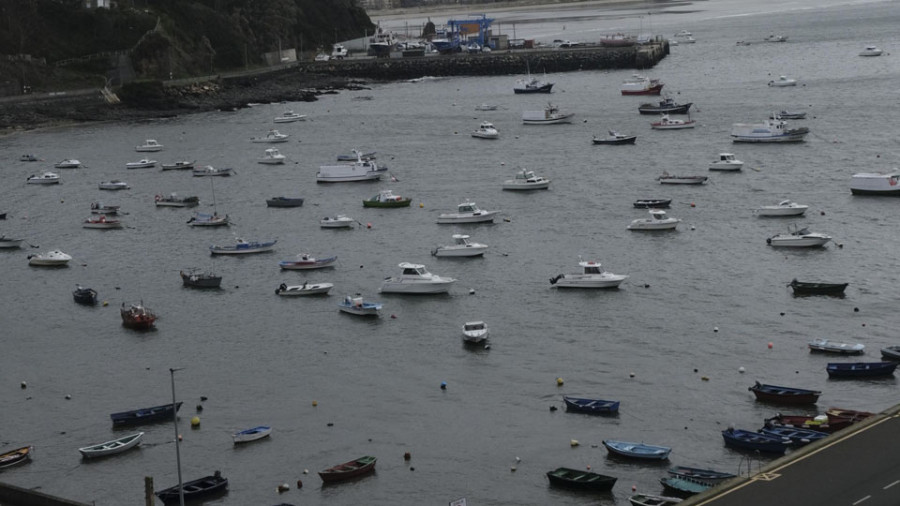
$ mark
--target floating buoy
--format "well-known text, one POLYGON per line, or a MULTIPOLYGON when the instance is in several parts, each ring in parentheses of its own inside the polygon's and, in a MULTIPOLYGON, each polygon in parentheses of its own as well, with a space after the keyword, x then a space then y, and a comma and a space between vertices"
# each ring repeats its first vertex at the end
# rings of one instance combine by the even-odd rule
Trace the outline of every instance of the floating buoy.
POLYGON ((108 301, 103 301, 102 306, 106 307, 107 305, 108 307, 108 301))
POLYGON ((740 366, 738 370, 739 373, 743 373, 745 372, 745 368, 742 366, 740 366))
POLYGON ((859 308, 858 307, 854 307, 853 310, 855 312, 859 312, 859 308))
POLYGON ((771 342, 768 343, 768 348, 771 349, 773 348, 773 343, 771 342))
POLYGON ((372 226, 371 222, 367 222, 366 226, 368 230, 372 228, 372 226))
POLYGON ((202 401, 206 401, 208 398, 205 396, 201 396, 200 400, 202 401))
POLYGON ((199 427, 200 423, 200 418, 197 416, 195 416, 191 418, 191 426, 194 427, 199 427))
POLYGON ((634 378, 635 377, 635 373, 634 372, 630 372, 629 375, 630 378, 634 378))
POLYGON ((315 407, 318 405, 317 401, 315 400, 312 401, 312 406, 315 407))
POLYGON ((424 204, 420 202, 419 205, 420 208, 424 208, 424 204))
POLYGON ((411 470, 409 471, 415 471, 415 467, 410 466, 412 467, 408 468, 411 470))
POLYGON ((409 461, 411 458, 411 453, 407 451, 407 452, 404 453, 404 460, 409 461))
POLYGON ((518 457, 515 457, 516 462, 520 462, 521 461, 520 457, 516 456, 518 457))
POLYGON ((719 330, 717 326, 715 327, 714 327, 713 331, 715 332, 719 332, 717 331, 719 330))
POLYGON ((572 447, 576 447, 580 445, 580 444, 577 440, 573 439, 571 440, 570 441, 570 446, 572 447))
POLYGON ((329 427, 333 427, 334 423, 332 422, 328 422, 326 425, 329 427))
POLYGON ((446 390, 447 386, 447 383, 445 382, 441 382, 440 388, 443 390, 446 390))
POLYGON ((785 312, 781 312, 780 315, 781 316, 785 316, 785 312))
POLYGON ((698 371, 697 367, 696 369, 695 367, 693 370, 694 373, 697 373, 698 371))
POLYGON ((474 289, 470 289, 469 292, 470 295, 475 294, 475 290, 474 289))
POLYGON ((561 377, 557 377, 556 380, 557 386, 562 386, 564 383, 563 379, 561 377))
POLYGON ((511 222, 511 219, 507 217, 506 217, 502 220, 505 222, 511 222))
POLYGON ((22 381, 20 384, 21 389, 26 389, 27 387, 27 385, 25 381, 22 381))
POLYGON ((179 442, 182 441, 183 441, 183 436, 180 434, 179 433, 177 438, 179 442))
POLYGON ((696 207, 696 204, 693 202, 691 202, 690 205, 691 208, 696 207))
POLYGON ((298 489, 302 488, 303 485, 301 480, 298 479, 297 482, 297 487, 298 489))
POLYGON ((644 284, 643 286, 644 288, 648 288, 651 286, 648 284, 644 284))
POLYGON ((692 231, 696 229, 694 225, 691 225, 690 227, 690 231, 691 229, 692 231))
POLYGON ((637 489, 636 485, 632 485, 632 492, 635 492, 637 489))
POLYGON ((587 465, 586 468, 587 470, 591 470, 591 466, 589 465, 587 465))
POLYGON ((510 470, 512 471, 510 472, 515 472, 517 468, 516 467, 514 464, 513 466, 511 466, 510 470))
POLYGON ((709 377, 705 376, 702 376, 701 379, 703 381, 709 381, 709 377))
POLYGON ((66 393, 65 398, 66 400, 70 400, 72 398, 71 395, 67 394, 66 393))
POLYGON ((396 319, 398 317, 394 314, 391 314, 390 318, 392 319, 396 319))
POLYGON ((287 483, 283 483, 283 484, 278 485, 277 490, 280 494, 289 490, 289 486, 287 483))

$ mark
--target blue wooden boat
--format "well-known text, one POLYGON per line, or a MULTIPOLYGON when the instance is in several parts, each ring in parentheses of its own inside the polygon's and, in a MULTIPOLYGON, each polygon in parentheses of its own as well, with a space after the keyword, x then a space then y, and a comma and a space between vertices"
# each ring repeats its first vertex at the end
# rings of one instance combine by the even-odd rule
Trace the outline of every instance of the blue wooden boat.
POLYGON ((631 458, 649 460, 664 460, 668 458, 671 448, 662 446, 650 445, 642 443, 634 442, 610 440, 603 440, 602 442, 610 454, 631 458))
POLYGON ((563 399, 565 403, 567 411, 591 414, 613 414, 618 412, 620 402, 598 399, 573 397, 564 395, 563 399))
POLYGON ((574 489, 596 491, 610 491, 617 480, 617 478, 596 473, 569 468, 561 467, 552 471, 548 471, 546 474, 551 484, 557 486, 574 489))
POLYGON ((789 404, 815 404, 822 392, 818 391, 797 388, 763 384, 756 382, 754 386, 748 388, 756 396, 757 400, 776 403, 789 404))
POLYGON ((791 427, 777 426, 771 426, 767 425, 759 430, 759 433, 781 438, 787 438, 795 446, 802 446, 821 439, 830 435, 824 432, 808 429, 791 427))
POLYGON ((674 477, 689 479, 695 481, 712 484, 716 484, 735 477, 736 475, 731 473, 699 468, 684 466, 674 466, 668 470, 668 474, 674 477))
POLYGON ((726 446, 736 449, 757 451, 766 453, 783 454, 790 445, 790 440, 778 437, 745 430, 728 428, 722 432, 726 446))
MULTIPOLYGON (((200 500, 220 495, 227 492, 228 480, 221 476, 220 472, 216 470, 215 474, 183 483, 183 494, 185 502, 200 500)), ((179 495, 179 485, 174 486, 155 493, 160 500, 166 505, 174 505, 179 504, 180 500, 179 495)))
POLYGON ((675 493, 681 495, 694 495, 705 491, 715 485, 685 478, 681 478, 672 476, 660 478, 660 482, 668 493, 675 493))
POLYGON ((174 406, 171 403, 158 406, 110 414, 114 427, 130 426, 159 421, 164 420, 171 420, 183 403, 178 401, 174 406))
POLYGON ((888 376, 893 374, 898 364, 897 362, 851 362, 847 363, 828 363, 826 369, 829 377, 851 378, 866 377, 888 376))

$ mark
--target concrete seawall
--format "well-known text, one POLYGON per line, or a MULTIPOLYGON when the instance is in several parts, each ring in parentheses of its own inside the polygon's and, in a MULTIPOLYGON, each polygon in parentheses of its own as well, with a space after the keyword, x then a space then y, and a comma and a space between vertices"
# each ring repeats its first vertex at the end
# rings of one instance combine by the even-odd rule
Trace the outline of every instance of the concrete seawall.
POLYGON ((7 506, 91 506, 89 504, 52 496, 38 491, 25 489, 14 485, 4 483, 0 483, 0 504, 7 506))

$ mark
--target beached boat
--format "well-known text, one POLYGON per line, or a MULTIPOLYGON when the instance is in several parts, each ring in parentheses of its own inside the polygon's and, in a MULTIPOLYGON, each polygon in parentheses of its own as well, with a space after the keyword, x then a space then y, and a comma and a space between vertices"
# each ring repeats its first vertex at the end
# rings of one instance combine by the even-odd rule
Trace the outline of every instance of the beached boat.
POLYGON ((175 193, 173 192, 166 196, 158 194, 154 197, 155 206, 160 207, 194 207, 199 205, 199 197, 196 196, 180 197, 175 193))
POLYGON ((296 113, 292 110, 287 110, 280 115, 274 118, 274 123, 289 123, 299 121, 305 121, 307 115, 296 113))
POLYGON ((786 77, 788 76, 781 75, 777 80, 772 80, 768 82, 768 86, 773 87, 789 87, 796 86, 797 83, 795 79, 786 77))
POLYGON ((855 355, 864 353, 865 346, 860 343, 846 343, 833 341, 821 338, 816 338, 808 343, 809 351, 845 355, 855 355))
POLYGON ((257 159, 258 163, 270 165, 281 164, 285 164, 286 157, 282 154, 275 148, 267 148, 261 157, 257 159))
POLYGON ((815 404, 822 393, 819 391, 790 387, 779 386, 755 382, 754 385, 748 388, 755 396, 758 401, 786 404, 815 404))
POLYGON ((110 181, 100 182, 98 186, 100 190, 122 190, 131 189, 127 182, 115 179, 110 181))
POLYGON ((123 302, 120 312, 123 326, 134 329, 149 329, 153 327, 158 316, 152 310, 140 304, 134 304, 126 308, 123 302))
POLYGON ((515 175, 514 179, 504 181, 502 185, 502 190, 516 191, 544 190, 549 188, 551 181, 540 176, 536 176, 533 170, 522 169, 515 175))
POLYGON ((636 135, 625 135, 609 129, 607 137, 603 137, 593 136, 592 143, 596 145, 619 145, 634 144, 636 140, 636 135))
POLYGON ((73 292, 73 297, 75 302, 80 304, 87 305, 95 305, 97 302, 97 298, 98 294, 97 291, 91 288, 86 288, 76 284, 76 288, 73 292))
POLYGON ((298 254, 295 260, 290 260, 280 261, 279 265, 281 269, 290 270, 306 270, 319 269, 329 267, 333 267, 337 259, 337 256, 333 256, 325 258, 317 258, 307 254, 298 254))
POLYGON ((640 114, 687 114, 693 103, 678 104, 671 97, 667 97, 657 103, 658 104, 648 103, 641 104, 638 108, 640 114))
POLYGON ((267 437, 271 435, 272 429, 270 426, 258 426, 237 432, 232 435, 234 444, 246 443, 258 440, 267 437))
POLYGON ((767 119, 760 123, 751 124, 743 123, 736 123, 732 125, 731 137, 733 142, 738 143, 769 143, 792 142, 802 142, 810 131, 808 127, 793 128, 789 128, 787 122, 781 119, 767 119))
POLYGON ((186 223, 194 227, 208 227, 227 226, 230 224, 229 215, 221 216, 216 213, 211 214, 195 212, 194 214, 186 223))
POLYGON ((59 250, 53 250, 48 252, 39 254, 28 255, 29 265, 34 266, 58 267, 67 265, 72 258, 71 256, 59 250))
POLYGON ((236 238, 236 243, 232 245, 214 245, 210 246, 210 250, 211 254, 226 254, 230 255, 249 254, 268 252, 273 250, 277 240, 265 241, 247 241, 241 238, 236 238))
POLYGON ((675 477, 688 479, 699 482, 711 484, 716 484, 721 483, 737 476, 732 473, 693 467, 678 465, 668 469, 668 474, 675 477))
POLYGON ((757 216, 768 217, 800 216, 804 214, 807 210, 809 206, 807 205, 798 204, 789 200, 785 200, 775 205, 768 205, 762 206, 756 209, 757 216))
POLYGON ((652 79, 642 75, 637 74, 633 74, 631 78, 623 82, 620 87, 620 91, 622 95, 659 95, 664 85, 659 79, 652 79))
POLYGON ((326 294, 335 286, 331 283, 310 283, 305 281, 302 285, 287 285, 286 283, 282 283, 274 292, 278 295, 288 297, 297 296, 320 295, 326 294))
POLYGON ((620 275, 602 270, 600 262, 590 261, 580 261, 578 265, 583 269, 581 273, 560 274, 550 279, 551 285, 560 288, 603 288, 607 289, 618 288, 621 283, 630 276, 626 275, 620 275))
POLYGON ((220 471, 216 471, 213 475, 185 482, 180 491, 178 485, 154 493, 166 506, 179 504, 180 500, 180 496, 184 496, 185 504, 189 501, 193 504, 200 500, 216 497, 227 492, 228 482, 226 478, 222 477, 220 471))
POLYGON ((881 355, 883 359, 889 360, 900 361, 900 346, 893 345, 895 346, 888 346, 880 350, 881 355))
POLYGON ((46 185, 55 184, 59 184, 61 180, 60 176, 58 174, 51 172, 45 172, 39 175, 30 175, 26 180, 26 184, 46 185))
POLYGON ((20 239, 12 238, 4 236, 0 236, 0 249, 14 249, 19 248, 24 241, 24 239, 20 239))
POLYGON ((708 178, 707 176, 691 175, 687 176, 679 175, 672 175, 665 172, 656 179, 662 184, 694 185, 701 185, 707 182, 708 178))
POLYGON ((728 428, 722 431, 722 435, 726 446, 734 449, 756 451, 764 453, 783 454, 791 445, 790 440, 779 437, 762 434, 755 432, 739 429, 728 428))
POLYGON ((667 459, 672 449, 664 446, 651 445, 635 442, 611 440, 603 440, 602 443, 611 455, 616 455, 624 457, 647 460, 663 460, 667 459))
POLYGON ((135 152, 158 152, 163 150, 164 146, 154 139, 147 139, 143 144, 135 147, 135 152))
POLYGON ((356 162, 334 165, 324 165, 320 166, 316 176, 317 183, 334 183, 343 182, 374 181, 379 180, 383 174, 388 169, 378 166, 374 160, 364 160, 358 151, 356 162))
POLYGON ((781 233, 766 239, 766 243, 773 247, 820 247, 832 240, 831 236, 825 234, 814 232, 810 232, 808 228, 795 225, 789 228, 787 233, 781 233))
POLYGON ((802 428, 769 426, 765 426, 759 430, 759 433, 779 438, 786 439, 790 442, 792 446, 804 446, 809 443, 817 441, 830 435, 824 432, 802 428))
POLYGON ((879 48, 873 45, 869 45, 864 48, 859 54, 859 56, 868 57, 880 56, 884 52, 879 48))
POLYGON ((54 164, 54 168, 61 169, 73 169, 81 167, 82 163, 76 159, 64 159, 54 164))
POLYGON ((851 179, 850 188, 852 195, 859 195, 886 196, 900 196, 900 171, 895 171, 883 173, 858 173, 853 175, 851 179))
POLYGON ((795 278, 787 285, 792 288, 794 295, 842 295, 849 283, 833 283, 811 282, 803 282, 799 281, 795 278))
POLYGON ((462 327, 463 341, 470 344, 484 344, 489 335, 489 330, 485 322, 481 321, 473 321, 469 322, 465 322, 462 327))
POLYGON ((33 446, 26 446, 0 454, 0 469, 6 468, 25 463, 30 459, 30 455, 34 450, 33 446))
POLYGON ((688 120, 674 119, 670 118, 668 114, 663 114, 658 121, 651 122, 651 128, 657 130, 665 130, 688 129, 696 127, 696 120, 692 120, 689 118, 688 120))
POLYGON ((109 218, 105 215, 93 216, 83 221, 83 228, 96 229, 120 229, 124 226, 120 220, 109 218))
POLYGON ((471 257, 483 255, 488 248, 488 245, 469 241, 470 236, 462 234, 455 234, 451 236, 455 243, 448 245, 443 245, 436 248, 431 252, 433 256, 442 257, 471 257))
POLYGON ((104 457, 124 452, 139 445, 144 434, 142 431, 137 433, 128 435, 117 439, 94 445, 78 448, 81 454, 85 459, 104 457))
POLYGON ((562 112, 556 105, 548 104, 542 111, 523 111, 522 119, 524 124, 529 125, 543 125, 556 124, 571 123, 575 113, 562 112))
POLYGON ((617 478, 592 472, 562 467, 546 473, 551 485, 572 489, 596 491, 606 491, 611 490, 617 480, 617 478))
POLYGON ((390 189, 382 190, 376 195, 368 199, 363 200, 363 207, 382 208, 390 208, 409 207, 412 199, 395 195, 393 193, 390 189))
POLYGON ((158 162, 155 160, 146 159, 142 159, 135 162, 127 162, 125 165, 127 169, 134 169, 151 168, 155 167, 158 162))
POLYGON ((287 142, 289 135, 280 133, 278 130, 272 129, 263 137, 251 137, 251 142, 258 143, 278 143, 287 142))
POLYGON ((483 121, 477 129, 472 132, 471 136, 477 138, 493 140, 499 138, 499 132, 495 126, 491 122, 483 121))
POLYGON ((355 219, 342 215, 337 215, 332 217, 327 217, 327 216, 320 220, 320 228, 351 228, 355 224, 359 224, 355 219))
POLYGON ((638 208, 669 208, 671 203, 671 199, 667 198, 656 198, 654 199, 640 199, 633 202, 633 207, 638 208))
POLYGON ((117 205, 108 205, 101 202, 92 202, 90 206, 91 214, 117 215, 121 207, 117 205))
POLYGON ((194 288, 220 288, 222 277, 211 272, 198 269, 191 269, 186 272, 182 269, 179 273, 183 281, 183 286, 194 288))
POLYGON ((645 231, 670 230, 674 230, 681 219, 668 217, 665 211, 655 208, 649 208, 649 217, 636 219, 631 222, 627 227, 628 230, 645 231))
POLYGON ((299 197, 288 197, 278 196, 266 200, 267 207, 278 207, 285 208, 300 207, 303 205, 304 199, 299 197))
POLYGON ((354 296, 346 296, 338 305, 341 312, 359 316, 378 316, 379 312, 382 308, 382 304, 380 303, 366 301, 359 293, 354 296))
POLYGON ((566 411, 590 414, 595 415, 606 415, 618 413, 620 401, 615 401, 592 398, 583 398, 564 395, 563 399, 566 407, 566 411))
POLYGON ((890 361, 886 362, 863 362, 841 363, 828 363, 826 369, 829 377, 850 378, 871 377, 888 376, 893 374, 898 364, 897 362, 890 361))
POLYGON ((851 423, 856 423, 871 417, 876 413, 865 411, 846 409, 832 407, 826 410, 826 415, 830 423, 841 422, 847 421, 851 423))
POLYGON ((176 161, 171 163, 162 163, 160 168, 164 171, 171 170, 189 170, 194 168, 196 161, 176 161))
POLYGON ((192 169, 192 177, 229 177, 234 172, 232 168, 216 168, 209 165, 201 167, 196 167, 192 169))
POLYGON ((683 501, 683 499, 675 497, 650 494, 636 494, 628 498, 632 506, 673 506, 683 501))
POLYGON ((374 471, 377 460, 375 456, 365 456, 340 464, 330 467, 318 473, 323 482, 330 483, 344 481, 368 474, 374 471))
POLYGON ((493 222, 495 216, 501 212, 500 210, 482 210, 473 202, 464 202, 459 204, 455 213, 441 213, 437 219, 437 224, 485 223, 488 222, 493 222))
POLYGON ((735 155, 731 153, 719 153, 719 159, 712 162, 709 167, 709 170, 718 171, 737 171, 741 170, 744 164, 742 161, 736 159, 735 155))
POLYGON ((155 422, 172 420, 182 404, 181 400, 173 405, 172 403, 151 407, 132 410, 109 414, 114 427, 132 426, 155 422))
POLYGON ((385 278, 380 289, 380 293, 421 294, 434 294, 447 293, 452 284, 456 282, 454 278, 438 276, 427 271, 424 265, 404 262, 399 264, 400 274, 385 278))

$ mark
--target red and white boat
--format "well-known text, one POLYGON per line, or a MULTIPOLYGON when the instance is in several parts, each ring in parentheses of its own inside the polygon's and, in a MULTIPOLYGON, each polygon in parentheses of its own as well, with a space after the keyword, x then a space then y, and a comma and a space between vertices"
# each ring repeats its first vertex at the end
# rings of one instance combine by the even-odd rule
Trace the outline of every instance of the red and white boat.
POLYGON ((665 84, 656 79, 652 79, 642 75, 634 74, 631 78, 623 82, 620 89, 622 95, 660 95, 662 89, 665 84))
POLYGON ((651 123, 651 128, 659 130, 686 129, 695 127, 696 120, 687 119, 689 120, 674 119, 670 118, 668 114, 663 114, 658 121, 651 123))
POLYGON ((123 304, 120 311, 123 322, 123 326, 135 329, 149 329, 153 327, 158 316, 149 309, 145 307, 141 304, 135 305, 134 304, 127 308, 123 304))

